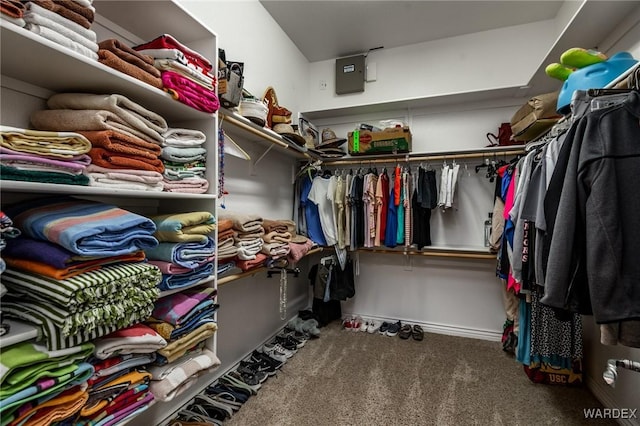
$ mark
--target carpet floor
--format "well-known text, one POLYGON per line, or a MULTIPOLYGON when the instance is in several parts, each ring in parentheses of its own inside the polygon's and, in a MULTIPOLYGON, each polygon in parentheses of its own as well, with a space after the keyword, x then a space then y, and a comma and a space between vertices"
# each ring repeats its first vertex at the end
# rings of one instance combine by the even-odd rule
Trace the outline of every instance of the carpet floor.
POLYGON ((427 333, 421 342, 374 334, 344 331, 337 321, 322 329, 321 337, 307 342, 282 368, 277 376, 269 378, 258 392, 225 425, 317 425, 526 425, 615 425, 611 420, 585 420, 583 409, 603 407, 587 389, 534 384, 524 374, 522 366, 501 350, 501 343, 427 333))

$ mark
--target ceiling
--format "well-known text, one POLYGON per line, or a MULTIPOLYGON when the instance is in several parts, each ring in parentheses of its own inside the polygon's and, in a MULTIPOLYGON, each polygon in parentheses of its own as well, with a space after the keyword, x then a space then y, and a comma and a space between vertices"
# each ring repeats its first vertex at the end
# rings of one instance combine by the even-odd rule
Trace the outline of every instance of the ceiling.
POLYGON ((555 18, 563 1, 529 1, 525 0, 511 1, 460 1, 456 0, 424 1, 395 1, 273 0, 259 0, 264 7, 309 61, 314 62, 363 53, 380 46, 390 48, 510 26, 555 18))

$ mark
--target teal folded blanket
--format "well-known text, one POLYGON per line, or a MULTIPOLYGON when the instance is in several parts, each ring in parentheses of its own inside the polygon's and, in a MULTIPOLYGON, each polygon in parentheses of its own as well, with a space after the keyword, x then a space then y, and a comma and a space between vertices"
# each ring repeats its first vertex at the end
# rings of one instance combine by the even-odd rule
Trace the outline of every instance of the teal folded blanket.
POLYGON ((70 175, 65 173, 34 171, 23 171, 10 166, 0 164, 0 179, 7 180, 47 183, 89 186, 89 178, 85 175, 70 175))

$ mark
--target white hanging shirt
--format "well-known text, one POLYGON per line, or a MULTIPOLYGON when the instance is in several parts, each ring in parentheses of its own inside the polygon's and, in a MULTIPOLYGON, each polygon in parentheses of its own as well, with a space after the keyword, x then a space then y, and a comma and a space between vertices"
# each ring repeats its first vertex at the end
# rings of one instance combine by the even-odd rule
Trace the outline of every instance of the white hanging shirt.
POLYGON ((307 198, 318 206, 320 221, 327 245, 330 246, 337 244, 337 231, 334 216, 334 208, 332 200, 334 196, 335 192, 335 186, 331 188, 331 179, 318 176, 313 179, 311 188, 307 198), (332 188, 334 191, 334 192, 330 192, 332 188))

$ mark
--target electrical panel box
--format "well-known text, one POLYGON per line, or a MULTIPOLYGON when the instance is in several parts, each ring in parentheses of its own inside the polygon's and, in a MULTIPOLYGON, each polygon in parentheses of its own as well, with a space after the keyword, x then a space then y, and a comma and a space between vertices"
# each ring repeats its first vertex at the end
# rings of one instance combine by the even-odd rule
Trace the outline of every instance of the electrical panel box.
POLYGON ((335 80, 336 95, 360 92, 364 92, 365 74, 365 55, 358 55, 358 56, 336 59, 336 82, 335 80))

